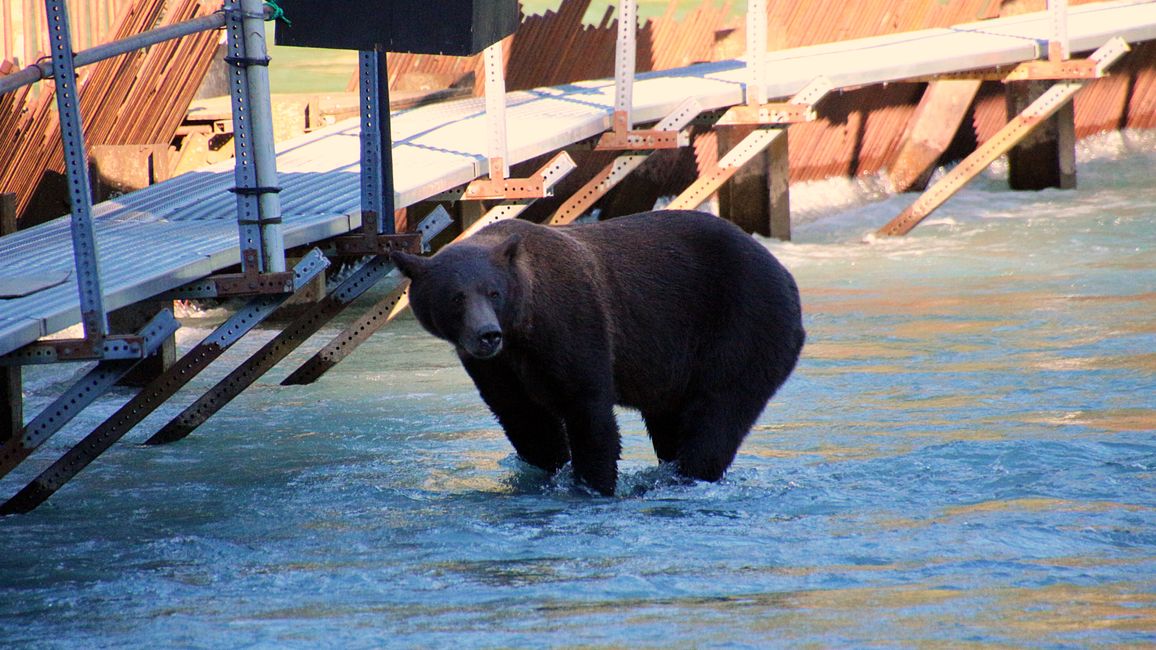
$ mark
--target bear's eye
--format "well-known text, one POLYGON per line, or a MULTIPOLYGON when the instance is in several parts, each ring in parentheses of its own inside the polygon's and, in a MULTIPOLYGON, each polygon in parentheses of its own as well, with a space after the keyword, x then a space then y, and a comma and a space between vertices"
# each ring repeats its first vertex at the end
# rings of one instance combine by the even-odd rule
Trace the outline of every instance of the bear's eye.
POLYGON ((496 290, 491 290, 489 293, 489 297, 494 300, 500 299, 501 295, 500 291, 496 290))
POLYGON ((452 303, 456 305, 462 305, 465 301, 466 297, 464 293, 459 292, 454 294, 451 299, 452 303))

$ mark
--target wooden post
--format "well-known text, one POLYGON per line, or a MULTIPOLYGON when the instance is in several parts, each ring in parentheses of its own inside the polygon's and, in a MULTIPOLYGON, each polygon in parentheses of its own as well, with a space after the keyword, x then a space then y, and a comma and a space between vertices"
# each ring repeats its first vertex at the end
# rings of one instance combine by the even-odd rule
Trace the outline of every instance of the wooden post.
POLYGON ((959 79, 943 79, 930 82, 905 132, 899 153, 887 176, 894 192, 921 191, 925 189, 937 162, 950 145, 957 131, 981 85, 981 80, 959 79))
POLYGON ((0 366, 0 444, 5 443, 23 429, 22 388, 22 370, 20 366, 0 366))
MULTIPOLYGON (((1010 187, 1015 190, 1039 190, 1051 187, 1074 190, 1076 182, 1074 108, 1072 102, 1068 102, 1008 152, 1009 171, 1008 178, 1010 187)), ((1008 115, 1018 115, 1029 105, 1047 91, 1049 83, 1037 81, 1009 82, 1006 89, 1008 115)))
MULTIPOLYGON (((5 442, 23 428, 22 374, 20 366, 0 366, 0 444, 5 442)), ((16 195, 12 193, 0 193, 0 236, 16 232, 16 195)))
POLYGON ((12 193, 0 193, 0 236, 11 234, 17 231, 16 194, 12 193))
MULTIPOLYGON (((722 185, 718 192, 720 216, 749 232, 786 240, 790 239, 789 172, 787 131, 786 130, 769 144, 764 152, 757 155, 735 172, 733 176, 722 185)), ((720 126, 716 128, 720 158, 751 133, 754 127, 736 126, 720 126)))

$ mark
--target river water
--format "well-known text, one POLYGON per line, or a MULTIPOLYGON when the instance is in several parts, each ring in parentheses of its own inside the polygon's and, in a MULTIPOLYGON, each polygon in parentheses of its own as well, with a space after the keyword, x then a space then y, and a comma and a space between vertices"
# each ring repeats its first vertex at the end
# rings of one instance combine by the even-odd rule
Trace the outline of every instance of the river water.
MULTIPOLYGON (((794 188, 796 242, 767 244, 794 272, 802 288, 809 341, 799 368, 762 417, 723 483, 683 485, 657 466, 638 417, 623 411, 624 452, 618 498, 598 498, 579 491, 566 473, 550 479, 517 461, 448 346, 425 335, 411 318, 391 325, 316 385, 284 388, 276 384, 338 327, 334 325, 181 443, 149 449, 137 445, 195 397, 187 389, 33 514, 0 519, 0 646, 18 648, 139 647, 864 647, 1076 647, 1156 644, 1156 137, 1133 132, 1083 142, 1078 191, 1009 192, 997 166, 905 239, 873 240, 864 236, 901 211, 914 196, 887 196, 868 181, 829 181, 794 188)), ((128 397, 120 392, 102 399, 2 483, 5 499, 128 397)), ((27 368, 28 413, 52 400, 71 368, 27 368)), ((261 330, 191 385, 203 391, 272 334, 261 330)), ((213 313, 187 318, 179 340, 188 347, 212 327, 213 313)))

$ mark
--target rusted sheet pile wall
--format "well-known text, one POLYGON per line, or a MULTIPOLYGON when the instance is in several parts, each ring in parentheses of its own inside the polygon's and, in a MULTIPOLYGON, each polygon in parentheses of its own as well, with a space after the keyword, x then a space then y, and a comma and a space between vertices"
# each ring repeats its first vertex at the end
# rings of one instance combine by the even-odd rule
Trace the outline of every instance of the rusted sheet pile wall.
MULTIPOLYGON (((926 86, 920 82, 850 90, 830 96, 821 103, 819 121, 791 127, 790 164, 792 181, 874 174, 894 163, 904 132, 926 86)), ((923 0, 864 0, 852 3, 806 0, 771 0, 768 4, 768 50, 939 27, 1046 9, 1046 0, 955 0, 946 3, 923 0)), ((557 10, 527 17, 507 45, 507 88, 514 90, 613 76, 615 23, 612 2, 597 25, 582 24, 592 0, 564 0, 557 10)), ((745 48, 745 21, 734 15, 729 2, 672 0, 662 16, 647 20, 639 30, 637 71, 642 72, 743 56, 745 48)), ((1108 78, 1089 84, 1075 100, 1077 131, 1080 137, 1107 129, 1156 126, 1156 45, 1140 45, 1108 78)), ((401 90, 431 89, 468 84, 482 77, 480 57, 466 58, 390 54, 392 85, 401 90)), ((1007 121, 1002 84, 986 82, 950 153, 960 156, 998 130, 1007 121)), ((673 169, 692 169, 666 155, 657 155, 639 172, 662 189, 674 188, 690 179, 668 179, 673 169)), ((703 130, 695 141, 697 167, 702 169, 718 160, 715 133, 703 130)), ((563 185, 583 182, 582 166, 563 185)), ((602 159, 593 155, 589 165, 598 166, 602 159)), ((1093 0, 1071 0, 1072 6, 1093 0)))
MULTIPOLYGON (((219 35, 209 31, 81 68, 79 77, 80 109, 85 119, 86 142, 90 147, 98 145, 169 143, 184 118, 187 108, 212 60, 219 35)), ((0 97, 0 126, 5 152, 0 158, 0 191, 17 194, 17 214, 23 214, 35 200, 61 202, 38 212, 55 216, 68 211, 65 194, 59 191, 63 166, 58 119, 55 110, 53 92, 22 90, 0 97)), ((108 32, 94 32, 88 46, 130 36, 152 28, 208 14, 220 8, 220 3, 210 0, 140 0, 109 3, 108 10, 119 10, 108 32)), ((84 16, 97 13, 93 4, 86 13, 77 9, 78 24, 85 25, 84 16)), ((51 82, 41 85, 50 89, 51 82)))

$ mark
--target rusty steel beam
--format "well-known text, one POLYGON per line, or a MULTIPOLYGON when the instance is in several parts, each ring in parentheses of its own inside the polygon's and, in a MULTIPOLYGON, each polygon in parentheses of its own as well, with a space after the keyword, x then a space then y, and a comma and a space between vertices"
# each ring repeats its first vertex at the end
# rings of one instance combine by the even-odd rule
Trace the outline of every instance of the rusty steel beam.
MULTIPOLYGON (((260 349, 186 409, 147 440, 144 444, 162 444, 182 439, 226 405, 280 361, 392 270, 394 266, 387 255, 380 255, 372 258, 260 349)), ((418 226, 424 242, 428 242, 449 224, 449 219, 444 210, 437 210, 418 226)))
MULTIPOLYGON (((561 205, 547 221, 547 225, 560 225, 572 222, 588 210, 609 191, 636 169, 649 157, 650 153, 630 153, 618 156, 561 205)), ((670 114, 657 123, 652 131, 678 133, 695 119, 702 110, 701 105, 695 98, 688 98, 670 114)))
MULTIPOLYGON (((9 500, 0 505, 0 515, 26 513, 36 508, 190 381, 289 298, 290 294, 265 294, 252 299, 167 370, 145 386, 142 390, 9 500)), ((322 272, 330 263, 315 248, 294 267, 295 289, 299 289, 322 272)))
POLYGON ((777 128, 758 127, 744 138, 719 160, 717 164, 697 179, 666 207, 671 210, 689 210, 696 209, 712 195, 745 164, 766 149, 785 130, 777 128))

